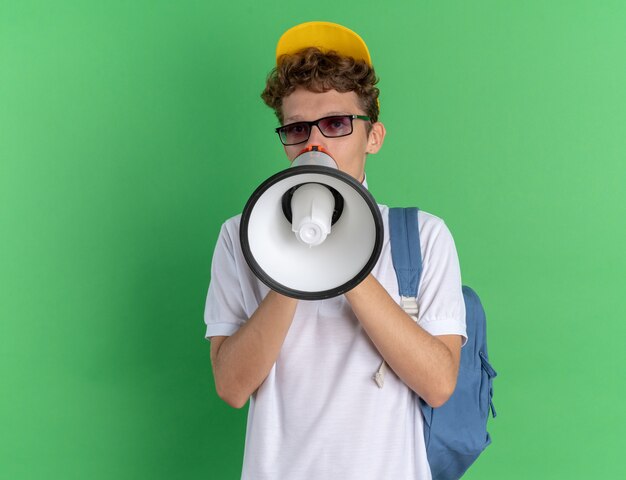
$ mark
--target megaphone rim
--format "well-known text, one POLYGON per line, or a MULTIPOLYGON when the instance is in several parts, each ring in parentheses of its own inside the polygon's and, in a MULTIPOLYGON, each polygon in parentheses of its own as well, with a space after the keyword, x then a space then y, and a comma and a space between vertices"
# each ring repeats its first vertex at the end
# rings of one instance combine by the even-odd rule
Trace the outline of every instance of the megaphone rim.
POLYGON ((382 216, 374 198, 368 190, 352 176, 335 168, 316 165, 294 166, 276 173, 268 178, 258 186, 247 201, 242 213, 239 232, 240 236, 240 242, 244 258, 249 267, 259 280, 273 290, 290 297, 302 300, 321 300, 335 297, 348 292, 364 280, 374 267, 380 256, 384 239, 384 229, 382 216), (375 225, 376 236, 372 253, 366 264, 357 275, 347 282, 337 287, 322 291, 310 292, 290 288, 278 282, 269 276, 253 257, 248 238, 248 226, 252 210, 265 191, 278 182, 293 176, 311 173, 329 175, 342 181, 354 189, 363 199, 371 212, 375 225))

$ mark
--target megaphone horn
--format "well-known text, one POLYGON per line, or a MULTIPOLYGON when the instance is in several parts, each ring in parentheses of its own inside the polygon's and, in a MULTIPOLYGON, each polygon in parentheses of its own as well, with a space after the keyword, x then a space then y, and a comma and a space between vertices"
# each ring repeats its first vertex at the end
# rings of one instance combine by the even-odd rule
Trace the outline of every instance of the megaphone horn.
POLYGON ((291 167, 268 178, 254 191, 243 210, 240 225, 240 238, 244 258, 255 275, 271 289, 288 296, 305 300, 319 300, 343 294, 358 285, 371 271, 380 256, 383 240, 383 224, 379 208, 370 193, 354 178, 338 169, 332 157, 320 148, 310 147, 297 156, 291 167))

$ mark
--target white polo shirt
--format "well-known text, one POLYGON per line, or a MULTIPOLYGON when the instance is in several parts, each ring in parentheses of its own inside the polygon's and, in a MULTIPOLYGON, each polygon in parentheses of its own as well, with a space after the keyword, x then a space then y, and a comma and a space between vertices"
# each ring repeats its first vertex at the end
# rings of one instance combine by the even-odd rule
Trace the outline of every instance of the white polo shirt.
MULTIPOLYGON (((423 436, 423 421, 415 395, 391 370, 387 371, 384 388, 379 389, 372 378, 381 363, 381 357, 342 295, 328 300, 299 302, 293 321, 278 358, 266 379, 250 399, 242 480, 328 480, 431 479, 423 436)), ((419 219, 423 267, 418 295, 419 325, 433 335, 457 334, 466 337, 465 312, 458 259, 452 236, 442 220, 420 210, 419 219)), ((212 274, 205 310, 206 336, 230 336, 253 314, 269 290, 252 273, 245 262, 239 240, 240 215, 228 220, 222 227, 213 257, 212 274)), ((399 303, 398 285, 391 257, 388 222, 388 206, 379 206, 384 222, 384 241, 381 255, 372 273, 392 297, 399 303)))

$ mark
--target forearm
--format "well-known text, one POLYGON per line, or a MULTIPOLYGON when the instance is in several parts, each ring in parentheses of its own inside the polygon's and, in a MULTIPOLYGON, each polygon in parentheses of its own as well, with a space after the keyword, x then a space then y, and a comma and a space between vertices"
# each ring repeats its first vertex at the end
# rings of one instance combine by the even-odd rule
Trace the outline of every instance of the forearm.
POLYGON ((366 332, 391 369, 414 391, 428 403, 433 406, 443 404, 452 393, 456 383, 461 342, 460 338, 446 338, 445 342, 440 338, 433 336, 417 325, 387 293, 371 274, 358 286, 346 294, 347 299, 366 332))
POLYGON ((213 339, 211 347, 211 357, 216 388, 219 396, 232 406, 239 408, 243 406, 268 375, 278 356, 292 321, 297 305, 297 300, 270 291, 249 320, 232 336, 213 339))

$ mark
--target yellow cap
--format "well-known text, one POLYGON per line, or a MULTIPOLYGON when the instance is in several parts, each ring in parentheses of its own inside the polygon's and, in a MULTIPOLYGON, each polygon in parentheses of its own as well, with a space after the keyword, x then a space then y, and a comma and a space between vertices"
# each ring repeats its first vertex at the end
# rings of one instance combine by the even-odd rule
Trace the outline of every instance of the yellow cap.
POLYGON ((364 60, 371 66, 372 64, 368 48, 360 36, 351 30, 341 25, 335 23, 315 21, 303 23, 295 26, 286 31, 278 41, 276 52, 277 63, 282 55, 293 54, 305 48, 316 47, 325 52, 332 50, 343 56, 351 57, 357 60, 364 60))

